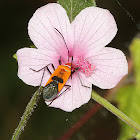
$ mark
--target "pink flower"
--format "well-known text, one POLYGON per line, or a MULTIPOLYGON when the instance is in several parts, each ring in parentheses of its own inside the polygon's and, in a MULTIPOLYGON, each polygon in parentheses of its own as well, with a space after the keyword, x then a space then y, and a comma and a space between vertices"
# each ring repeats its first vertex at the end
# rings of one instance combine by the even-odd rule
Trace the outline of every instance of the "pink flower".
MULTIPOLYGON (((67 63, 68 59, 68 53, 64 41, 58 32, 56 32, 55 28, 61 32, 64 37, 70 52, 70 60, 73 55, 73 65, 80 68, 78 71, 82 81, 82 83, 90 88, 83 87, 80 82, 79 78, 76 71, 72 76, 72 80, 70 77, 66 84, 71 85, 70 89, 62 95, 53 101, 53 102, 50 106, 54 107, 59 108, 66 111, 72 111, 77 108, 89 101, 91 97, 92 85, 93 84, 103 89, 109 89, 115 87, 120 80, 128 73, 128 67, 126 59, 122 51, 114 48, 108 47, 104 47, 113 39, 117 32, 117 27, 115 21, 113 17, 109 11, 101 8, 93 7, 88 7, 81 11, 71 23, 70 22, 66 12, 62 6, 58 4, 52 4, 48 4, 36 10, 33 16, 30 20, 28 25, 28 29, 29 35, 31 39, 37 48, 23 48, 17 51, 18 65, 18 74, 19 78, 23 80, 26 84, 34 86, 39 86, 40 84, 43 71, 35 72, 31 69, 38 70, 50 63, 54 64, 55 68, 57 68, 59 64, 58 60, 59 60, 61 55, 62 63, 63 64, 67 63)), ((44 86, 50 77, 49 71, 45 71, 45 76, 44 76, 42 85, 44 86)))

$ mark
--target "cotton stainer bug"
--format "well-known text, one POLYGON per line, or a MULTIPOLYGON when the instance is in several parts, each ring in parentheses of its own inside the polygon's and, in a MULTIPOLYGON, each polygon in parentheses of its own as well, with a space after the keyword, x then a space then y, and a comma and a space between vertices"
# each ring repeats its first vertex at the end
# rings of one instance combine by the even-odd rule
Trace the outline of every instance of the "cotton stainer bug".
POLYGON ((65 40, 63 36, 60 32, 60 31, 55 28, 54 28, 61 36, 63 39, 66 47, 68 51, 68 63, 64 64, 66 65, 61 65, 61 56, 59 60, 58 60, 60 65, 59 65, 57 69, 55 69, 54 65, 51 63, 41 69, 37 71, 31 68, 30 69, 36 72, 38 72, 44 69, 44 70, 41 80, 40 86, 41 86, 45 71, 46 68, 47 70, 51 75, 51 76, 44 87, 43 88, 43 92, 42 90, 44 100, 48 102, 52 102, 50 104, 57 98, 61 95, 71 87, 70 85, 66 85, 65 84, 71 75, 71 79, 72 78, 72 74, 76 71, 77 71, 78 76, 82 85, 83 86, 89 88, 89 87, 83 85, 79 76, 78 71, 79 68, 73 68, 72 66, 73 56, 72 59, 71 63, 69 63, 69 50, 65 40), (54 71, 52 74, 48 67, 50 65, 52 65, 52 67, 54 71), (62 89, 65 86, 67 86, 67 88, 60 94, 59 94, 62 89))

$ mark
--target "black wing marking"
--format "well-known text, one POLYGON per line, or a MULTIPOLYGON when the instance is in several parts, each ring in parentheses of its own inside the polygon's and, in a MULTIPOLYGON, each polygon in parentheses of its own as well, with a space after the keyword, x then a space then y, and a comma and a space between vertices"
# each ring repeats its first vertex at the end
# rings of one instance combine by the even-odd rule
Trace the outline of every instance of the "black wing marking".
POLYGON ((56 76, 52 77, 52 80, 55 80, 61 83, 63 83, 63 79, 61 78, 57 78, 59 77, 56 76))

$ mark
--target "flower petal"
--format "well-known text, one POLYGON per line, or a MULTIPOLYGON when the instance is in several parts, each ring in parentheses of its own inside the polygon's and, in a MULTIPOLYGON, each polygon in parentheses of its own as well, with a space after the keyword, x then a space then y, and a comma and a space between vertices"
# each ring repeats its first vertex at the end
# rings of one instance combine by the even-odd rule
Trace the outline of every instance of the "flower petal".
POLYGON ((54 51, 61 54, 62 53, 67 54, 67 49, 63 39, 59 32, 63 35, 66 42, 68 46, 72 46, 72 37, 73 37, 70 23, 66 12, 62 6, 58 4, 52 3, 53 4, 48 4, 36 10, 36 11, 33 16, 30 20, 29 22, 28 29, 29 35, 31 39, 34 43, 37 48, 41 49, 45 49, 54 51), (58 31, 55 30, 57 29, 58 31), (65 51, 66 53, 63 52, 65 51))
POLYGON ((97 54, 87 58, 89 62, 93 64, 95 66, 95 70, 93 74, 89 77, 86 78, 93 84, 103 89, 109 89, 115 87, 122 78, 124 76, 128 73, 128 66, 126 58, 122 51, 119 50, 114 48, 108 47, 106 47, 101 50, 97 54))
MULTIPOLYGON (((82 86, 80 81, 76 74, 74 76, 73 74, 72 80, 70 77, 68 81, 67 80, 67 85, 71 85, 70 89, 64 93, 56 99, 54 100, 50 106, 51 107, 59 108, 65 111, 70 112, 77 108, 78 108, 82 105, 86 103, 90 100, 91 96, 92 86, 92 84, 81 77, 82 83, 85 85, 90 87, 91 88, 87 88, 82 86)), ((65 88, 64 86, 63 89, 61 92, 63 92, 65 88)), ((49 104, 49 102, 46 102, 46 104, 49 104)))
POLYGON ((117 27, 114 18, 109 11, 101 8, 93 7, 88 7, 81 11, 76 17, 72 23, 72 27, 74 31, 74 43, 75 41, 74 48, 74 52, 75 54, 79 53, 79 50, 83 51, 82 52, 86 51, 86 56, 93 55, 105 46, 113 39, 117 32, 117 27), (92 50, 92 54, 90 53, 92 50))
MULTIPOLYGON (((30 69, 31 68, 35 70, 39 70, 44 67, 50 63, 53 63, 57 69, 59 56, 54 52, 50 51, 42 50, 31 48, 24 48, 19 50, 18 50, 16 54, 17 54, 18 66, 18 77, 23 80, 26 84, 36 86, 40 85, 41 80, 43 72, 43 70, 36 72, 30 69)), ((50 76, 50 75, 46 69, 43 79, 42 85, 45 85, 50 76)), ((53 71, 50 65, 50 68, 52 72, 54 72, 53 71)))

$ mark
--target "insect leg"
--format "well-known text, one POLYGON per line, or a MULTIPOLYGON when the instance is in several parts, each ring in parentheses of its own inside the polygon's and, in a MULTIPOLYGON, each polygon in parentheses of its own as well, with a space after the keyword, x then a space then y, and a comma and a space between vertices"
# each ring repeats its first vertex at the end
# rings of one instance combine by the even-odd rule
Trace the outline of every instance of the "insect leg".
POLYGON ((31 68, 30 69, 36 72, 38 72, 42 70, 44 70, 41 78, 40 86, 41 86, 45 72, 45 67, 49 73, 52 74, 48 67, 50 65, 52 65, 52 67, 55 71, 55 68, 53 64, 51 63, 46 66, 37 71, 31 68))
POLYGON ((71 80, 72 78, 72 67, 73 57, 72 55, 71 66, 71 80))
POLYGON ((51 64, 54 71, 55 71, 55 68, 53 64, 51 64))
POLYGON ((71 75, 80 69, 81 68, 77 68, 71 72, 71 75))
POLYGON ((42 75, 41 80, 39 87, 41 87, 41 86, 43 79, 45 72, 45 67, 42 75))
POLYGON ((71 72, 71 76, 72 78, 72 74, 76 72, 77 72, 78 76, 82 86, 87 88, 91 88, 90 87, 83 85, 82 81, 79 74, 78 69, 79 69, 81 68, 77 68, 71 72))
POLYGON ((87 88, 91 88, 90 87, 83 85, 82 81, 79 74, 78 70, 76 70, 77 73, 82 86, 87 88))
POLYGON ((51 63, 46 66, 38 70, 37 71, 31 68, 30 69, 36 72, 38 72, 46 68, 50 74, 52 74, 48 67, 50 65, 52 65, 52 67, 55 71, 55 68, 53 64, 51 63))
POLYGON ((63 85, 68 87, 60 94, 54 99, 49 103, 51 104, 48 104, 48 106, 52 104, 53 101, 59 97, 68 90, 71 86, 72 85, 63 85))
POLYGON ((61 65, 62 64, 61 57, 60 55, 60 59, 57 61, 59 61, 59 65, 61 65))

